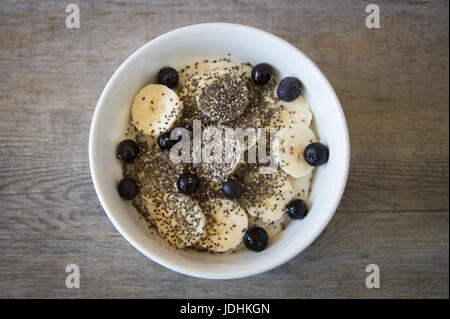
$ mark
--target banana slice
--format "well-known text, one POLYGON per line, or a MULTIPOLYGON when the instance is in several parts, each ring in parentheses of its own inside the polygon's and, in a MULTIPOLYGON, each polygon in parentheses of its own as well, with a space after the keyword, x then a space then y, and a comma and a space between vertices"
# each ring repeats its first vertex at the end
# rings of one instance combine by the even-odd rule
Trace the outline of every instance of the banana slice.
POLYGON ((227 177, 232 174, 240 162, 243 155, 242 147, 235 132, 229 127, 221 125, 219 126, 207 126, 202 133, 202 147, 201 149, 202 159, 201 163, 195 163, 194 166, 196 169, 199 176, 205 179, 217 182, 226 180, 227 177))
POLYGON ((157 208, 155 222, 159 234, 173 246, 179 248, 189 247, 195 245, 200 239, 203 233, 205 222, 205 217, 200 208, 192 199, 181 194, 169 194, 163 204, 157 208))
POLYGON ((288 178, 289 182, 295 193, 295 197, 299 198, 305 201, 308 199, 309 195, 309 190, 311 178, 312 174, 310 172, 309 174, 303 177, 295 178, 291 176, 288 176, 288 178))
POLYGON ((205 204, 205 205, 210 213, 208 216, 204 233, 199 242, 199 246, 208 250, 218 252, 223 252, 237 247, 241 242, 248 226, 248 218, 246 212, 235 202, 224 199, 212 199, 205 204))
POLYGON ((297 99, 291 102, 279 101, 281 102, 276 102, 269 98, 266 98, 266 102, 273 105, 276 109, 270 122, 270 126, 278 129, 286 127, 290 125, 298 124, 302 124, 306 126, 310 125, 312 118, 312 113, 309 105, 307 101, 300 95, 297 99))
POLYGON ((268 224, 277 220, 283 216, 285 205, 294 197, 294 191, 289 183, 287 175, 283 171, 278 171, 273 174, 260 174, 257 172, 251 172, 246 178, 244 182, 244 191, 246 196, 241 198, 241 203, 248 213, 267 224, 268 224))
POLYGON ((197 104, 202 113, 211 121, 223 123, 231 121, 241 116, 244 112, 249 102, 248 97, 248 90, 242 78, 237 74, 228 70, 214 70, 203 75, 199 80, 196 92, 196 98, 197 104))
POLYGON ((152 136, 157 136, 171 128, 174 122, 180 114, 182 110, 182 105, 176 93, 165 85, 154 84, 150 84, 140 90, 136 95, 133 101, 131 110, 133 123, 139 131, 152 136))
POLYGON ((302 177, 310 173, 314 167, 308 164, 304 159, 303 153, 306 146, 317 141, 317 139, 313 131, 308 127, 301 124, 297 124, 291 125, 280 130, 277 135, 277 138, 274 144, 274 148, 277 159, 282 170, 294 178, 302 177))

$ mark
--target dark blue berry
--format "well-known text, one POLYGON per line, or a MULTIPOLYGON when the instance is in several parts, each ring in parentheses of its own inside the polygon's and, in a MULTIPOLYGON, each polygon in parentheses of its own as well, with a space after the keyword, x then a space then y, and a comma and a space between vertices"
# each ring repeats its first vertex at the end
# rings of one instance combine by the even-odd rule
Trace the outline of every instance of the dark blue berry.
POLYGON ((117 154, 117 158, 121 159, 128 163, 132 162, 138 155, 139 153, 139 149, 138 145, 135 141, 128 139, 123 141, 118 145, 116 156, 117 154))
POLYGON ((270 65, 266 63, 262 63, 257 65, 253 68, 251 73, 251 77, 254 83, 258 85, 263 85, 267 84, 270 80, 272 76, 272 70, 270 65))
POLYGON ((119 194, 122 198, 127 200, 131 200, 137 196, 139 192, 139 188, 135 180, 130 178, 124 178, 119 182, 118 186, 118 190, 119 194))
POLYGON ((171 132, 165 132, 158 137, 157 142, 157 143, 161 150, 169 150, 180 140, 174 140, 170 139, 171 132))
POLYGON ((280 100, 288 102, 294 101, 297 97, 301 95, 302 89, 302 85, 300 81, 296 78, 294 77, 287 77, 280 81, 277 91, 277 95, 280 100))
POLYGON ((177 181, 177 187, 180 192, 186 195, 189 195, 195 193, 198 189, 200 185, 200 180, 197 175, 190 173, 182 173, 184 174, 180 175, 177 181))
POLYGON ((296 199, 292 200, 286 205, 285 210, 288 216, 292 219, 302 219, 307 215, 308 211, 306 203, 303 200, 299 199, 296 199))
POLYGON ((267 233, 263 228, 259 227, 254 227, 250 229, 245 232, 244 237, 244 243, 247 248, 253 251, 258 252, 259 252, 265 249, 267 245, 268 241, 268 237, 267 233))
POLYGON ((228 179, 228 180, 222 183, 222 187, 221 189, 224 196, 225 197, 232 200, 237 199, 241 197, 243 193, 243 189, 241 185, 238 180, 232 179, 228 179))
POLYGON ((166 85, 167 87, 172 88, 176 87, 178 83, 178 73, 174 68, 170 67, 164 67, 158 72, 157 79, 157 83, 160 84, 166 85))
POLYGON ((329 156, 329 152, 328 148, 324 144, 317 142, 309 144, 305 149, 304 152, 304 157, 307 163, 312 166, 319 166, 325 164, 328 160, 329 156))

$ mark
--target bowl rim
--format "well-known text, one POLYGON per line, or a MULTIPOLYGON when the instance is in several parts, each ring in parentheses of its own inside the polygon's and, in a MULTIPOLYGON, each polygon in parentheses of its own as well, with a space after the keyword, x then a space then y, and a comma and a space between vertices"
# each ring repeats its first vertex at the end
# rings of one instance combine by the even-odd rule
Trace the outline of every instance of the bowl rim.
POLYGON ((216 22, 189 25, 169 31, 147 42, 140 47, 126 59, 120 65, 111 76, 101 94, 92 117, 89 135, 89 165, 92 179, 95 191, 103 209, 114 226, 125 239, 135 248, 147 257, 161 265, 176 272, 199 278, 212 279, 234 279, 246 277, 266 272, 283 264, 299 254, 310 245, 323 231, 334 215, 338 207, 343 195, 347 181, 350 163, 350 144, 348 128, 344 112, 337 96, 333 88, 327 79, 317 66, 300 50, 285 40, 268 32, 252 27, 240 24, 216 22), (230 28, 236 31, 242 30, 259 33, 266 37, 279 43, 284 46, 293 50, 309 64, 323 81, 330 93, 340 121, 344 130, 345 138, 343 142, 344 146, 342 150, 345 161, 344 174, 344 178, 340 181, 340 185, 336 185, 337 195, 332 211, 328 215, 321 228, 317 230, 310 240, 280 258, 261 265, 252 269, 248 269, 244 271, 230 272, 223 274, 208 270, 202 270, 186 267, 178 263, 171 262, 164 257, 149 250, 134 239, 132 235, 127 233, 120 223, 114 216, 110 207, 106 200, 100 187, 96 169, 96 151, 94 145, 94 136, 96 136, 97 126, 100 110, 109 91, 114 81, 124 73, 128 66, 150 47, 158 45, 159 41, 165 41, 168 37, 179 35, 177 34, 212 28, 230 28))

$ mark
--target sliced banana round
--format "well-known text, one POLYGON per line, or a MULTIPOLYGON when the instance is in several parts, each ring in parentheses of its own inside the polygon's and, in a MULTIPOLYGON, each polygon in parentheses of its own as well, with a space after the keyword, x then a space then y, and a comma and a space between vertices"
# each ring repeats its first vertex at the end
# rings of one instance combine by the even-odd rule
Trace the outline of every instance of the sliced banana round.
POLYGON ((302 124, 306 126, 310 125, 312 118, 312 113, 309 105, 307 101, 301 96, 291 102, 287 102, 283 101, 276 102, 269 98, 266 98, 266 102, 272 105, 276 109, 270 122, 270 126, 278 129, 286 127, 290 125, 298 124, 302 124))
POLYGON ((289 182, 295 193, 295 197, 301 199, 305 201, 308 199, 311 179, 312 174, 310 173, 302 177, 296 178, 289 176, 288 177, 289 182))
POLYGON ((303 154, 307 145, 317 141, 317 139, 313 131, 307 126, 300 124, 293 125, 290 125, 280 130, 277 135, 277 138, 274 144, 274 148, 276 157, 282 170, 293 177, 301 177, 310 173, 314 167, 308 164, 305 160, 303 154))
POLYGON ((196 92, 196 98, 197 104, 202 113, 212 122, 218 122, 223 123, 231 121, 241 116, 244 112, 249 102, 248 97, 248 89, 241 77, 234 72, 227 70, 214 70, 203 75, 199 80, 196 92))
POLYGON ((285 211, 285 205, 294 197, 294 191, 291 186, 285 173, 281 171, 277 171, 272 174, 261 174, 258 172, 250 172, 244 182, 244 191, 246 196, 241 198, 241 202, 243 206, 249 214, 267 224, 275 221, 282 217, 285 211))
POLYGON ((194 165, 200 177, 213 181, 224 181, 228 176, 232 174, 240 162, 243 155, 242 147, 234 130, 226 126, 221 125, 219 126, 207 126, 202 133, 202 145, 201 152, 202 158, 201 163, 195 163, 194 165))
POLYGON ((248 226, 248 218, 246 212, 236 202, 224 199, 211 199, 203 205, 208 208, 204 211, 208 211, 205 229, 204 233, 198 244, 200 247, 217 252, 223 252, 237 247, 241 242, 248 226))
POLYGON ((131 110, 132 114, 132 122, 139 131, 152 136, 158 136, 165 131, 169 130, 182 111, 182 105, 176 93, 165 85, 154 84, 150 84, 141 89, 136 95, 133 101, 131 110))
POLYGON ((201 237, 202 236, 205 224, 205 217, 198 205, 190 198, 181 194, 170 194, 161 206, 156 209, 156 214, 155 223, 159 234, 173 246, 177 248, 189 247, 197 244, 201 237))

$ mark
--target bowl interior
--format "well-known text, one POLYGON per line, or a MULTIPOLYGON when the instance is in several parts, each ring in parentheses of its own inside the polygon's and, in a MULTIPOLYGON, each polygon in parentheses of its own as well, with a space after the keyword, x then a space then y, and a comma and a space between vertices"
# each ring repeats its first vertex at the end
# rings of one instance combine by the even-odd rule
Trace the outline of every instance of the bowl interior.
POLYGON ((92 124, 90 138, 90 158, 91 172, 96 190, 103 207, 114 225, 129 242, 144 254, 164 266, 189 275, 207 278, 235 278, 256 274, 273 268, 288 260, 306 248, 320 233, 332 217, 344 190, 348 170, 349 158, 348 132, 342 110, 333 90, 326 79, 313 63, 298 50, 286 42, 265 32, 244 26, 228 24, 203 24, 178 29, 157 38, 143 46, 125 61, 114 74, 108 83, 97 105, 92 124), (156 231, 148 229, 129 202, 123 201, 118 195, 116 186, 122 175, 121 164, 114 156, 117 145, 124 137, 124 133, 129 122, 131 102, 137 91, 147 84, 156 82, 156 74, 161 67, 170 65, 178 69, 194 61, 212 57, 218 58, 229 57, 235 61, 257 63, 265 62, 271 64, 276 70, 281 78, 285 76, 294 76, 300 79, 304 86, 304 96, 310 104, 314 115, 313 125, 322 142, 330 147, 330 158, 328 164, 316 169, 310 199, 310 213, 304 220, 292 222, 278 238, 271 238, 268 248, 262 252, 255 253, 245 250, 232 254, 208 254, 191 251, 175 250, 160 238, 156 231))

